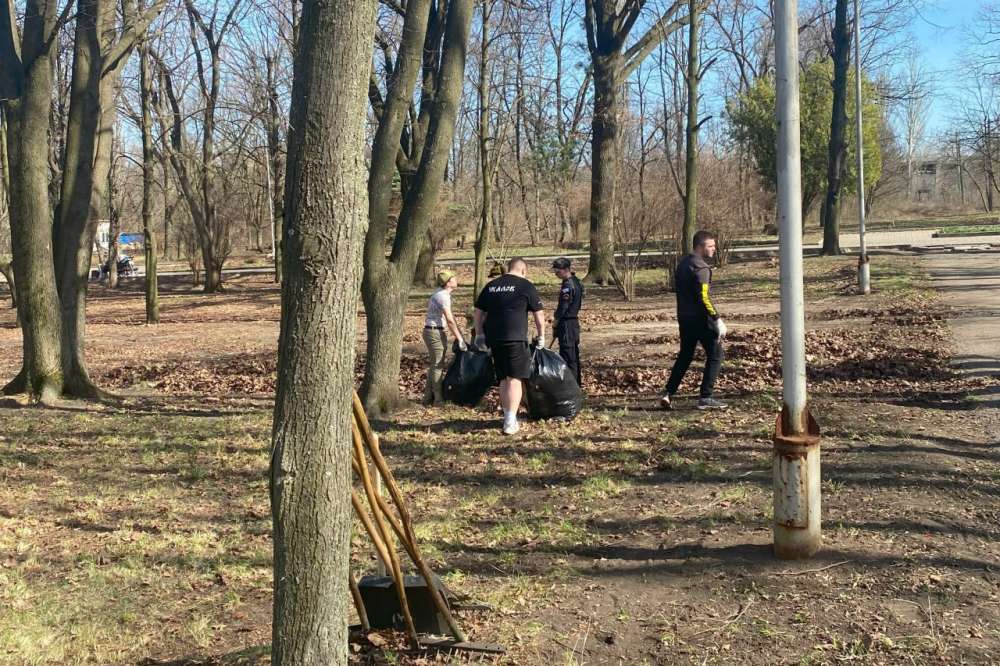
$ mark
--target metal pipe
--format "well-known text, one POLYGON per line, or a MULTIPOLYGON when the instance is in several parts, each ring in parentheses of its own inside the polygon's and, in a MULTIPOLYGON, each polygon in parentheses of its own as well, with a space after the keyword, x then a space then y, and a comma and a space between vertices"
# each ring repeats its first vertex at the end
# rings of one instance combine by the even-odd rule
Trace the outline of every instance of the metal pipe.
POLYGON ((859 242, 859 257, 858 272, 859 288, 862 294, 870 294, 870 264, 866 246, 865 229, 866 218, 865 208, 864 165, 862 93, 862 80, 860 50, 860 21, 859 0, 854 0, 854 46, 856 89, 856 124, 857 128, 856 147, 857 159, 859 242))
POLYGON ((777 142, 777 195, 780 242, 780 286, 782 341, 782 371, 784 402, 788 406, 791 432, 802 433, 806 425, 801 418, 806 406, 803 273, 801 194, 801 163, 798 52, 797 0, 778 0, 776 10, 776 95, 778 131, 777 142))
POLYGON ((775 427, 773 467, 774 517, 773 535, 775 556, 785 559, 809 557, 818 551, 821 543, 820 519, 821 515, 819 429, 807 410, 802 237, 800 117, 798 63, 798 23, 797 0, 777 0, 776 5, 776 108, 778 126, 777 149, 778 204, 782 345, 782 370, 784 406, 775 427))

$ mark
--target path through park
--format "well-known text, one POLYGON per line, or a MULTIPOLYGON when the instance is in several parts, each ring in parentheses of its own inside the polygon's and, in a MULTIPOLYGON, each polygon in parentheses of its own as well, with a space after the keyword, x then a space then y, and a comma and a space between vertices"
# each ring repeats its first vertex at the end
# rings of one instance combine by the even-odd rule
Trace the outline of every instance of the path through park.
MULTIPOLYGON (((955 366, 973 375, 997 378, 992 387, 988 387, 977 395, 984 408, 989 408, 995 413, 1000 406, 1000 252, 975 254, 953 253, 929 256, 925 259, 936 290, 942 294, 944 303, 956 309, 949 323, 956 347, 955 366)), ((1000 443, 1000 431, 995 430, 997 423, 995 415, 991 422, 1000 443)))

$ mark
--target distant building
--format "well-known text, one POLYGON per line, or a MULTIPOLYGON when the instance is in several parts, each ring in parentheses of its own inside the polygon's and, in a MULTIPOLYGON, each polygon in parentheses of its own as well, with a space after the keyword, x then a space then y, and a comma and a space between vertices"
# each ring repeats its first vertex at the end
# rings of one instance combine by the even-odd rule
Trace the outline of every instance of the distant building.
POLYGON ((927 159, 917 162, 914 166, 911 187, 911 198, 918 202, 942 202, 959 189, 959 166, 956 160, 948 158, 940 158, 938 159, 927 159))
MULTIPOLYGON (((98 221, 97 230, 95 237, 95 251, 106 254, 109 250, 110 236, 110 222, 106 221, 98 221)), ((119 245, 119 252, 127 250, 141 250, 144 245, 144 235, 141 233, 119 233, 118 239, 119 245)))

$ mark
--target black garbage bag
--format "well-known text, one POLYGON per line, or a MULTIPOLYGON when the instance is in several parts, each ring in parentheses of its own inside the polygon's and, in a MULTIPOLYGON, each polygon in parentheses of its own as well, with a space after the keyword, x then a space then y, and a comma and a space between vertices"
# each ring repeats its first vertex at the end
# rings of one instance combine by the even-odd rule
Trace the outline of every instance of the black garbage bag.
POLYGON ((578 414, 582 406, 583 394, 575 378, 560 355, 553 351, 543 348, 534 348, 533 353, 531 378, 524 383, 524 391, 530 417, 537 419, 561 418, 571 419, 578 414))
POLYGON ((443 393, 446 401, 465 406, 473 407, 477 405, 496 382, 491 354, 471 347, 466 351, 459 350, 456 345, 454 359, 443 380, 443 393))

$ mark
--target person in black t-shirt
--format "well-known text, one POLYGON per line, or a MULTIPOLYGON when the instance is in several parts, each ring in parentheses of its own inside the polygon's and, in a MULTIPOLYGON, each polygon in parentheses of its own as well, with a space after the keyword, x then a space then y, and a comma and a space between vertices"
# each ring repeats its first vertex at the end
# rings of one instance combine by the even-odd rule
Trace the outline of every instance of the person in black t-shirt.
POLYGON ((536 331, 533 343, 538 349, 544 347, 545 322, 542 303, 535 287, 526 277, 527 263, 521 258, 514 258, 509 263, 507 273, 493 280, 486 285, 476 299, 474 315, 476 337, 475 344, 480 349, 485 345, 491 349, 497 378, 500 383, 501 405, 503 409, 503 433, 511 435, 518 431, 517 412, 522 396, 522 381, 531 377, 531 354, 529 350, 527 320, 528 312, 533 313, 536 331))

